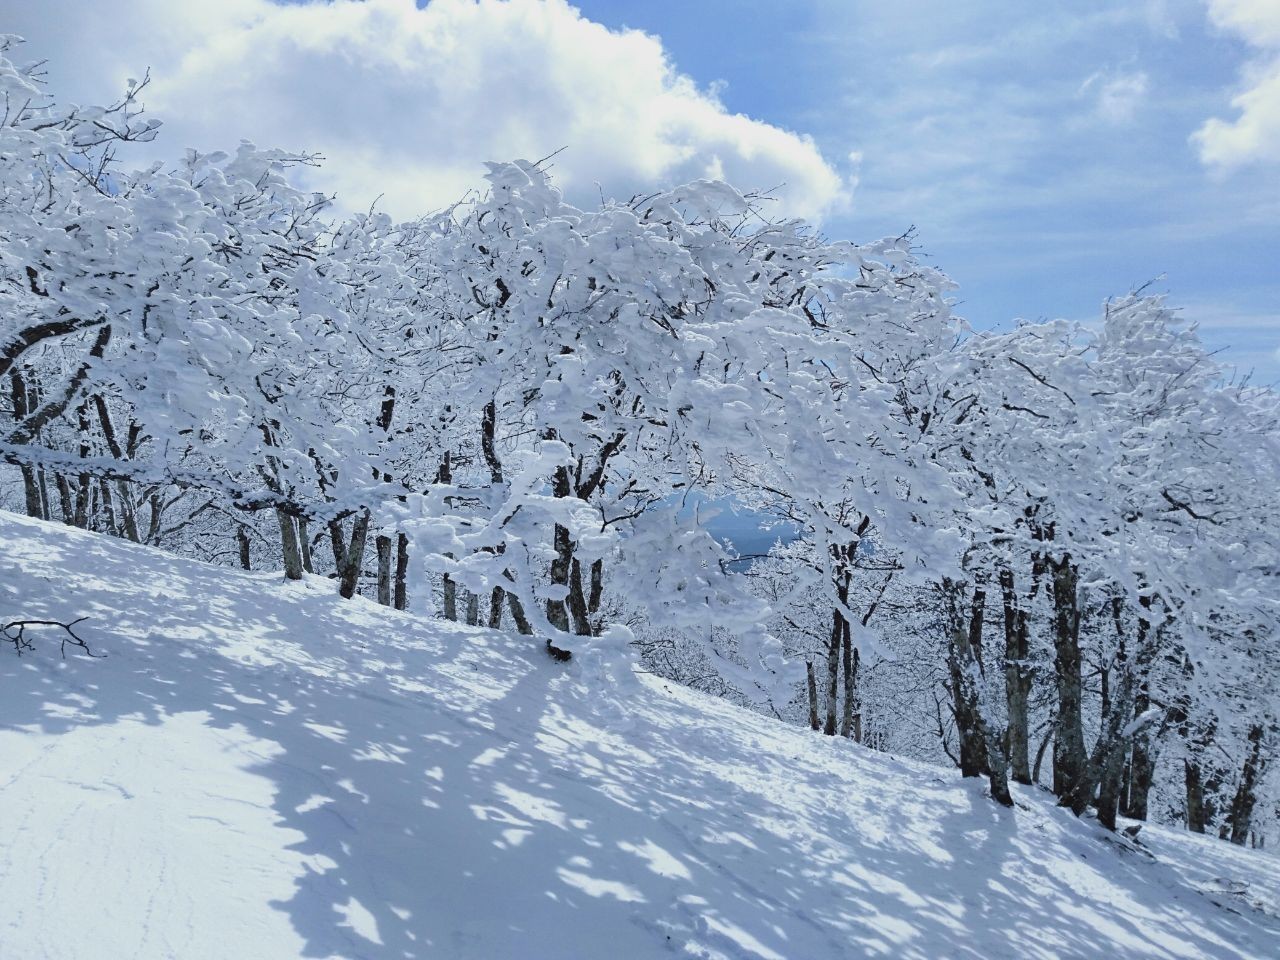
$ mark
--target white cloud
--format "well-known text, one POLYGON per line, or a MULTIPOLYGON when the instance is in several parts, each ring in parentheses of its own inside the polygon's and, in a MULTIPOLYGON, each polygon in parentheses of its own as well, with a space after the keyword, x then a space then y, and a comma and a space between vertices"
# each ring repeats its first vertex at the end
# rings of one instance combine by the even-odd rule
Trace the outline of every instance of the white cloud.
POLYGON ((1258 58, 1246 65, 1243 75, 1243 89, 1230 101, 1239 114, 1234 120, 1209 119, 1193 136, 1203 162, 1222 170, 1256 162, 1280 162, 1280 4, 1274 0, 1209 0, 1209 17, 1219 29, 1233 33, 1258 50, 1258 58))
POLYGON ((1145 0, 1142 9, 1142 14, 1146 24, 1153 34, 1168 39, 1177 39, 1181 33, 1176 12, 1172 7, 1169 0, 1145 0))
POLYGON ((1099 72, 1092 75, 1082 84, 1080 91, 1081 95, 1095 90, 1097 112, 1107 122, 1119 125, 1131 122, 1145 99, 1149 90, 1149 77, 1143 70, 1134 72, 1106 74, 1099 72))
POLYGON ((329 161, 315 176, 316 187, 334 191, 349 206, 362 206, 384 193, 383 205, 400 214, 420 212, 455 200, 478 181, 484 160, 543 157, 564 146, 553 168, 559 184, 575 197, 595 196, 597 181, 607 193, 622 194, 697 176, 723 176, 744 189, 780 188, 781 212, 817 218, 848 203, 850 187, 809 138, 727 110, 714 89, 701 89, 669 61, 659 39, 636 31, 611 31, 560 0, 435 0, 420 11, 411 0, 337 0, 280 6, 267 0, 220 0, 216 3, 128 0, 107 4, 72 0, 47 0, 6 12, 4 29, 29 37, 28 55, 49 58, 54 90, 70 87, 79 99, 106 99, 148 64, 154 79, 147 106, 167 123, 160 142, 171 155, 188 146, 223 149, 246 137, 262 145, 320 151, 329 161))

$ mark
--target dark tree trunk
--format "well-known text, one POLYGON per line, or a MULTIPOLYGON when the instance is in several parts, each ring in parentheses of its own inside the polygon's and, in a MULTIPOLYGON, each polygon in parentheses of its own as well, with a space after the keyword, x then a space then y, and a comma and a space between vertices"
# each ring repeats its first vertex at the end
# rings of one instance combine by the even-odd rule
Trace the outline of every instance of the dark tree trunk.
POLYGON ((1084 783, 1080 784, 1073 798, 1072 809, 1078 814, 1083 813, 1093 798, 1095 782, 1097 786, 1096 806, 1099 821, 1109 830, 1115 831, 1128 744, 1124 729, 1132 715, 1133 681, 1131 671, 1122 646, 1117 662, 1118 684, 1113 696, 1109 712, 1103 717, 1103 726, 1084 783))
POLYGON ((487 625, 490 629, 501 629, 501 623, 505 591, 500 587, 494 587, 491 591, 490 595, 487 625))
POLYGON ((826 654, 826 672, 824 734, 833 735, 837 734, 839 711, 839 682, 842 652, 851 627, 846 614, 851 590, 854 562, 861 539, 869 527, 871 518, 863 517, 856 529, 854 538, 842 545, 833 544, 830 548, 833 583, 838 603, 832 610, 832 619, 826 654))
POLYGON ((308 521, 304 518, 297 518, 297 533, 303 569, 307 574, 313 574, 314 570, 308 521))
POLYGON ((276 513, 280 530, 285 577, 289 580, 301 580, 304 572, 295 521, 293 517, 278 508, 276 513))
POLYGON ((590 606, 584 584, 583 573, 580 561, 575 557, 571 560, 570 569, 568 604, 572 619, 575 634, 582 636, 592 636, 595 632, 590 615, 590 606))
MULTIPOLYGON (((1130 761, 1128 767, 1128 781, 1124 799, 1123 814, 1128 818, 1144 821, 1148 818, 1148 800, 1153 781, 1156 761, 1154 736, 1149 730, 1141 730, 1135 734, 1132 744, 1130 761)), ((1145 681, 1135 696, 1134 717, 1143 716, 1150 708, 1150 702, 1145 681)))
MULTIPOLYGON (((442 611, 444 619, 453 622, 458 621, 457 602, 457 585, 448 572, 442 575, 442 611)), ((445 450, 435 479, 437 483, 452 484, 452 469, 451 451, 445 450)), ((454 559, 452 554, 446 553, 447 558, 454 559)))
POLYGON ((964 605, 964 586, 951 581, 943 581, 948 627, 948 665, 959 744, 960 766, 963 777, 988 775, 993 799, 1005 806, 1012 806, 1007 777, 1007 763, 999 738, 985 721, 982 711, 981 686, 984 674, 982 650, 986 594, 983 588, 975 586, 967 612, 964 605))
POLYGON ((367 510, 361 510, 353 520, 350 540, 346 538, 340 521, 331 521, 329 527, 339 584, 339 594, 345 599, 351 599, 356 593, 363 564, 370 521, 370 515, 367 510))
MULTIPOLYGON (((11 399, 14 412, 14 423, 19 424, 26 420, 35 404, 26 380, 17 367, 10 369, 11 399)), ((41 499, 38 479, 35 468, 28 465, 21 465, 20 470, 23 482, 25 511, 28 516, 39 519, 45 519, 41 499)))
POLYGON ((993 730, 984 722, 984 729, 987 734, 988 774, 992 797, 996 802, 1008 807, 1014 806, 1009 786, 1007 759, 1004 755, 1003 746, 993 730))
POLYGON ((838 610, 832 613, 832 624, 826 654, 825 718, 823 728, 824 735, 833 736, 837 733, 838 723, 838 704, 840 657, 844 618, 838 610))
POLYGON ((1029 726, 1028 707, 1032 678, 1029 661, 1029 614, 1018 601, 1013 570, 1006 568, 1000 571, 999 578, 1003 603, 1005 642, 1004 662, 1007 718, 1006 739, 1012 779, 1017 782, 1028 785, 1032 782, 1029 753, 1029 726))
POLYGON ((816 731, 820 730, 817 688, 815 669, 812 661, 806 661, 807 685, 809 708, 809 723, 812 730, 816 731))
POLYGON ((407 586, 408 564, 409 560, 408 551, 408 537, 400 532, 397 536, 397 549, 394 592, 394 607, 398 610, 408 610, 407 586))
POLYGON ((377 560, 377 602, 390 607, 392 603, 392 541, 390 537, 385 535, 377 535, 375 541, 377 560))
POLYGON ((44 519, 38 479, 34 468, 24 464, 20 468, 24 490, 24 505, 27 516, 38 519, 44 519))
POLYGON ((1054 739, 1056 724, 1056 717, 1051 719, 1035 755, 1032 772, 1032 784, 1039 784, 1044 756, 1050 743, 1054 739))
POLYGON ((90 510, 92 497, 90 478, 88 474, 80 474, 78 478, 78 485, 76 493, 74 526, 83 529, 87 529, 89 525, 90 510))
MULTIPOLYGON (((553 538, 555 554, 550 566, 550 578, 553 585, 568 590, 572 562, 573 542, 568 529, 556 523, 553 538)), ((565 633, 571 632, 569 609, 565 600, 557 599, 547 599, 546 604, 547 619, 554 628, 565 633)), ((571 659, 569 651, 557 647, 549 637, 547 641, 547 650, 555 658, 561 660, 571 659)))
MULTIPOLYGON (((532 626, 525 613, 523 605, 514 592, 507 590, 505 592, 510 612, 519 634, 529 636, 533 634, 532 626)), ((548 644, 549 649, 555 658, 555 648, 548 644)))
POLYGON ((117 516, 110 488, 106 480, 100 479, 98 483, 99 501, 106 522, 106 531, 113 536, 119 537, 121 533, 117 520, 117 516))
POLYGON ((855 738, 861 742, 860 717, 857 708, 858 695, 857 690, 857 679, 860 662, 859 652, 852 645, 848 621, 843 624, 842 651, 844 698, 840 733, 843 738, 855 738))
POLYGON ((443 615, 444 619, 453 622, 458 621, 457 604, 457 586, 449 574, 445 573, 442 577, 442 593, 443 615))
POLYGON ((1250 729, 1248 736, 1248 748, 1242 769, 1240 781, 1229 812, 1230 838, 1232 843, 1243 846, 1248 838, 1252 814, 1256 801, 1256 785, 1263 768, 1262 747, 1264 729, 1261 724, 1254 724, 1250 729))
POLYGON ((1195 760, 1187 759, 1184 762, 1185 804, 1186 823, 1189 831, 1204 834, 1207 820, 1201 767, 1195 760))
POLYGON ((592 562, 590 570, 590 591, 588 599, 588 612, 592 615, 599 614, 603 596, 603 559, 598 559, 592 562))
POLYGON ((236 529, 236 533, 239 561, 242 569, 246 570, 251 570, 250 541, 246 530, 243 525, 237 525, 236 529))
POLYGON ((55 476, 58 493, 60 510, 64 524, 74 527, 75 513, 75 505, 70 485, 65 475, 60 473, 55 476))
MULTIPOLYGON (((48 488, 47 471, 40 467, 37 472, 37 476, 42 518, 47 521, 52 519, 51 501, 48 488)), ((133 539, 136 543, 136 533, 133 539)))
POLYGON ((1080 613, 1078 590, 1078 571, 1070 556, 1065 554, 1059 558, 1047 561, 1051 571, 1054 608, 1055 674, 1058 697, 1056 733, 1054 744, 1054 792, 1061 798, 1069 798, 1079 792, 1087 773, 1087 763, 1083 735, 1081 657, 1079 642, 1080 613))
MULTIPOLYGON (((79 474, 75 497, 75 510, 74 525, 79 528, 88 529, 91 495, 92 497, 89 474, 79 474)), ((87 440, 89 433, 89 416, 87 404, 81 403, 77 409, 77 425, 81 440, 79 452, 81 458, 87 458, 91 452, 87 440)))
MULTIPOLYGON (((1145 821, 1148 815, 1148 800, 1154 777, 1159 731, 1146 724, 1135 730, 1130 747, 1130 756, 1126 771, 1122 797, 1122 813, 1128 818, 1145 821)), ((1152 620, 1152 611, 1156 605, 1156 597, 1144 594, 1140 599, 1141 612, 1138 627, 1139 644, 1134 659, 1135 668, 1133 720, 1144 716, 1151 710, 1150 679, 1152 665, 1158 644, 1156 640, 1163 625, 1152 620)))
POLYGON ((953 711, 957 728, 960 767, 963 777, 979 777, 987 770, 986 740, 982 726, 978 680, 978 662, 971 639, 975 625, 980 632, 981 624, 980 620, 975 624, 974 610, 981 616, 982 592, 976 590, 968 617, 963 609, 964 589, 962 585, 947 580, 944 585, 948 635, 948 665, 953 711))

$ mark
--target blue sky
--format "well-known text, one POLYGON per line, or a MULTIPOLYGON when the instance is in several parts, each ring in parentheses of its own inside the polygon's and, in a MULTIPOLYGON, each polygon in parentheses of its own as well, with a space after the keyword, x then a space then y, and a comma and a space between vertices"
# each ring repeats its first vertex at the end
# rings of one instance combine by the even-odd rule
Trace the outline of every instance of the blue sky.
POLYGON ((1226 359, 1267 382, 1280 382, 1280 0, 1125 0, 1028 4, 969 1, 757 0, 471 0, 337 0, 180 2, 169 0, 0 0, 0 31, 25 35, 31 58, 48 58, 53 88, 82 102, 109 99, 127 78, 152 68, 148 108, 166 122, 155 149, 171 158, 188 146, 227 149, 244 136, 264 145, 320 150, 330 159, 314 182, 349 207, 363 207, 376 198, 395 214, 411 215, 454 200, 479 181, 482 161, 540 157, 562 146, 554 172, 572 199, 582 202, 696 176, 724 175, 746 189, 785 182, 779 211, 818 217, 829 236, 866 241, 914 227, 922 250, 960 284, 960 313, 980 327, 1000 326, 1018 317, 1097 318, 1103 300, 1154 278, 1226 359))
POLYGON ((1230 100, 1253 51, 1241 37, 1214 27, 1203 4, 866 3, 772 3, 755 0, 647 1, 585 0, 583 13, 612 27, 631 26, 659 34, 675 63, 702 84, 722 83, 718 94, 729 109, 811 134, 830 160, 861 154, 852 208, 829 219, 828 233, 862 239, 916 227, 922 248, 960 284, 961 313, 982 327, 1008 323, 1013 317, 1094 317, 1103 298, 1163 275, 1157 285, 1201 324, 1204 337, 1266 383, 1280 378, 1280 165, 1264 162, 1220 172, 1202 163, 1191 137, 1210 116, 1231 116, 1230 100))

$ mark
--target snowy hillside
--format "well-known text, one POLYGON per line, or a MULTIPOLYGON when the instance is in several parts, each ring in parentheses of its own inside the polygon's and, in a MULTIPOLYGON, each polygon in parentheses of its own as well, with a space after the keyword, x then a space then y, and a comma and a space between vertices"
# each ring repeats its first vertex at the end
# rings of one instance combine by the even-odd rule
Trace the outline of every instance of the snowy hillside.
POLYGON ((1148 852, 1126 848, 1027 790, 1007 812, 949 771, 908 763, 789 727, 650 678, 626 708, 585 695, 576 678, 525 639, 415 619, 360 600, 340 601, 327 581, 230 572, 87 533, 0 514, 0 594, 5 618, 88 618, 81 633, 105 659, 60 658, 56 633, 37 634, 35 652, 0 651, 0 954, 2 960, 154 958, 642 958, 667 956, 801 960, 871 956, 906 958, 1102 957, 1265 958, 1280 956, 1280 865, 1273 857, 1148 826, 1140 834, 1148 852))

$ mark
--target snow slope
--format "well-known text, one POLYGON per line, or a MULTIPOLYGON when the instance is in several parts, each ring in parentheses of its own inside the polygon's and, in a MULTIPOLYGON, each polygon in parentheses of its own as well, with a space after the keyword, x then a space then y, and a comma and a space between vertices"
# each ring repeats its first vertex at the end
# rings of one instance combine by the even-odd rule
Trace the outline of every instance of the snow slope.
POLYGON ((324 580, 285 585, 277 575, 235 573, 73 530, 0 514, 0 616, 90 617, 82 632, 106 659, 60 658, 53 633, 22 659, 0 647, 0 956, 3 960, 155 958, 512 958, 787 958, 1280 958, 1280 863, 1275 858, 1148 827, 1142 834, 1156 857, 1118 845, 1027 790, 1014 811, 1000 810, 949 771, 897 760, 791 728, 649 677, 624 710, 586 698, 577 677, 525 640, 421 620, 362 601, 339 601, 324 580))

